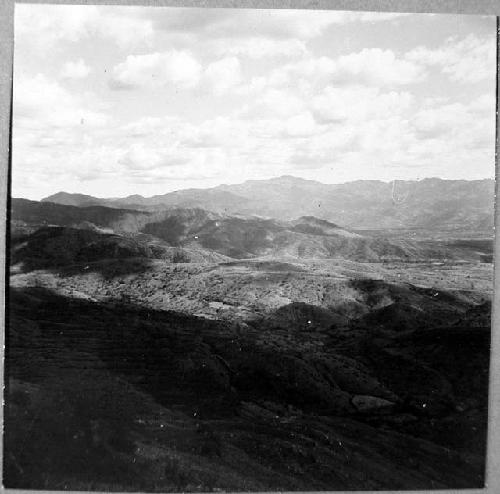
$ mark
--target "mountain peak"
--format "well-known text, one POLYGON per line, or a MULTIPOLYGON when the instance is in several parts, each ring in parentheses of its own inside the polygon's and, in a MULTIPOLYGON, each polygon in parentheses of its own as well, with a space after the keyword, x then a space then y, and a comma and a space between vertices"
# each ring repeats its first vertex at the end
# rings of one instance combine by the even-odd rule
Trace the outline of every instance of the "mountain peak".
POLYGON ((41 198, 41 202, 52 202, 61 204, 66 205, 72 205, 77 206, 95 204, 99 204, 101 200, 98 198, 89 195, 76 193, 70 193, 63 191, 57 193, 42 199, 41 198))
POLYGON ((281 176, 272 178, 267 181, 271 182, 292 183, 301 183, 299 184, 308 183, 312 183, 317 182, 314 180, 310 180, 290 175, 283 175, 281 176))
POLYGON ((139 194, 132 194, 134 195, 130 195, 123 199, 126 200, 143 200, 144 198, 145 197, 139 194))
POLYGON ((87 195, 79 193, 71 193, 64 191, 60 191, 47 197, 42 199, 41 201, 48 201, 51 199, 56 199, 70 197, 78 196, 81 197, 92 197, 87 195))

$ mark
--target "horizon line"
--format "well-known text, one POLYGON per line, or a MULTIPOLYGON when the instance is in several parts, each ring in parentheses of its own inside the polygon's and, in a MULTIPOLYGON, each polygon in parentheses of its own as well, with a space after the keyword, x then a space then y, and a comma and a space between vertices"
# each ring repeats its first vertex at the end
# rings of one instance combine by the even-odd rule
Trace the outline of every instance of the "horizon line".
POLYGON ((317 180, 300 177, 289 174, 277 176, 264 179, 248 179, 241 182, 227 183, 219 183, 218 185, 206 187, 190 187, 172 190, 168 191, 163 194, 156 194, 149 196, 145 196, 139 193, 135 193, 123 196, 103 197, 95 196, 90 193, 76 192, 70 192, 66 190, 60 190, 39 199, 33 199, 23 196, 14 196, 10 190, 8 196, 12 198, 26 199, 36 201, 42 201, 58 194, 81 195, 91 197, 102 200, 122 200, 134 196, 138 196, 144 199, 148 199, 178 192, 193 190, 205 191, 219 188, 220 187, 227 187, 241 185, 251 182, 266 182, 275 181, 281 179, 292 179, 305 182, 314 182, 321 185, 331 186, 337 186, 350 184, 360 182, 374 182, 386 184, 390 184, 394 182, 422 182, 428 180, 437 180, 445 182, 455 181, 456 182, 478 182, 488 180, 496 181, 494 176, 475 179, 455 178, 443 178, 436 176, 432 176, 409 180, 401 179, 384 180, 378 179, 359 179, 342 182, 332 183, 327 183, 317 180))

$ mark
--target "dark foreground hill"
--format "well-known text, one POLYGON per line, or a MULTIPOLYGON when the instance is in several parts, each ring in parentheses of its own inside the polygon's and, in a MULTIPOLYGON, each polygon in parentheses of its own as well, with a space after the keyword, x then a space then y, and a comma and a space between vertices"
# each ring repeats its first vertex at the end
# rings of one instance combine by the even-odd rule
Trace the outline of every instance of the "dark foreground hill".
POLYGON ((334 222, 349 228, 368 228, 373 229, 396 228, 406 228, 459 230, 466 229, 489 231, 493 225, 494 180, 487 179, 471 181, 430 178, 418 181, 405 181, 387 182, 364 180, 335 185, 328 185, 315 181, 286 176, 267 180, 251 180, 237 185, 223 185, 210 189, 188 189, 146 198, 136 195, 120 199, 102 199, 78 194, 58 193, 43 200, 80 206, 99 205, 118 208, 155 209, 164 207, 201 208, 232 215, 236 214, 257 215, 286 220, 308 215, 334 222))
POLYGON ((19 222, 30 225, 39 226, 53 225, 62 226, 73 226, 85 222, 89 223, 102 227, 111 227, 128 216, 140 217, 145 215, 136 210, 117 209, 96 205, 81 208, 73 205, 62 205, 57 203, 32 201, 24 199, 12 198, 11 219, 14 223, 19 222))
MULTIPOLYGON (((470 327, 468 316, 458 317, 452 326, 425 331, 421 328, 395 333, 349 326, 349 319, 331 319, 326 311, 297 304, 251 326, 209 319, 171 311, 158 311, 130 304, 92 302, 61 296, 48 289, 27 287, 11 290, 6 361, 9 380, 6 392, 5 481, 6 487, 85 490, 149 491, 248 491, 466 488, 483 486, 488 370, 489 328, 470 327), (317 322, 306 339, 303 315, 317 322)), ((447 304, 457 303, 455 298, 443 294, 447 304)), ((370 295, 369 284, 356 287, 370 295)))

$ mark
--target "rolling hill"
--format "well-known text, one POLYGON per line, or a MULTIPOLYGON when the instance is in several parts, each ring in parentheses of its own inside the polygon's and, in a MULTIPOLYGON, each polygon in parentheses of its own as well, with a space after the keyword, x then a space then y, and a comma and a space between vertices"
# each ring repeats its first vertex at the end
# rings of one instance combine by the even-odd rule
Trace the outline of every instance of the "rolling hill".
MULTIPOLYGON (((77 233, 76 230, 92 230, 92 249, 108 246, 109 252, 100 252, 99 257, 115 258, 117 251, 122 252, 120 245, 131 246, 136 255, 151 258, 172 258, 173 254, 166 254, 174 248, 189 249, 194 255, 185 254, 187 259, 228 258, 240 259, 262 257, 270 258, 317 259, 339 258, 362 262, 399 261, 410 261, 452 258, 478 258, 479 253, 466 247, 429 246, 415 241, 396 239, 388 239, 378 236, 364 236, 340 227, 334 223, 311 216, 304 216, 291 221, 269 219, 253 216, 231 216, 198 208, 171 208, 158 211, 141 211, 93 206, 80 207, 69 205, 13 199, 12 203, 13 237, 30 245, 45 244, 50 237, 50 248, 63 251, 71 258, 79 257, 70 246, 79 244, 87 245, 89 234, 77 233), (43 228, 43 235, 35 230, 43 228)), ((16 250, 17 254, 28 254, 31 259, 37 249, 16 250)))

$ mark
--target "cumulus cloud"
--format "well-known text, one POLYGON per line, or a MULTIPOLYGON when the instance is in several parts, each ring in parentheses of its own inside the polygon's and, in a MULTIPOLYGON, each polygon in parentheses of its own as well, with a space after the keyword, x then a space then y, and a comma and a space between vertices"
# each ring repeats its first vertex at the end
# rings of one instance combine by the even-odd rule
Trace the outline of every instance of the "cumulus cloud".
POLYGON ((190 32, 207 39, 231 37, 236 38, 245 38, 254 37, 257 32, 267 37, 278 38, 289 38, 312 39, 321 35, 331 26, 358 23, 374 23, 394 21, 407 15, 400 13, 381 13, 337 11, 289 10, 218 9, 180 9, 172 9, 158 10, 154 20, 156 28, 168 32, 190 32))
POLYGON ((416 114, 413 120, 414 125, 418 135, 427 138, 436 138, 448 134, 452 134, 457 128, 461 128, 470 121, 470 115, 466 105, 459 103, 452 103, 452 104, 437 106, 420 110, 416 114))
POLYGON ((237 40, 226 38, 215 40, 211 45, 211 49, 218 55, 234 55, 246 57, 253 59, 284 57, 290 58, 304 56, 307 52, 307 48, 305 42, 299 39, 275 39, 267 37, 252 37, 245 39, 237 39, 237 40))
MULTIPOLYGON (((411 14, 404 13, 388 12, 344 12, 346 22, 354 22, 358 21, 372 23, 391 21, 398 20, 410 16, 411 14)), ((426 14, 431 16, 434 14, 426 14)))
POLYGON ((134 48, 140 46, 151 46, 154 35, 153 24, 152 20, 148 19, 144 19, 131 15, 116 15, 108 8, 101 13, 96 28, 95 28, 99 35, 113 40, 120 48, 134 48))
POLYGON ((238 119, 225 116, 218 116, 220 117, 210 118, 197 125, 189 124, 185 122, 177 126, 177 134, 181 145, 191 148, 224 148, 230 150, 236 147, 241 148, 245 143, 248 137, 248 128, 246 123, 238 119))
POLYGON ((348 120, 361 121, 376 118, 387 118, 393 116, 400 116, 409 110, 414 101, 412 94, 406 91, 400 92, 393 91, 385 92, 377 88, 358 85, 350 87, 344 87, 328 86, 311 100, 311 106, 314 114, 320 122, 342 123, 348 120))
POLYGON ((290 117, 286 122, 286 132, 288 136, 295 137, 306 137, 317 134, 319 130, 319 128, 313 116, 310 112, 306 112, 290 117))
POLYGON ((209 178, 220 175, 227 166, 227 151, 220 148, 209 149, 205 153, 201 154, 185 147, 167 146, 152 147, 142 144, 133 144, 125 149, 123 156, 118 161, 121 173, 127 175, 129 179, 143 183, 164 179, 187 180, 200 177, 209 178))
POLYGON ((490 118, 495 118, 495 109, 496 99, 494 94, 489 93, 487 94, 483 94, 469 102, 469 108, 476 113, 481 116, 486 116, 490 118))
POLYGON ((16 126, 31 128, 57 127, 94 126, 102 126, 108 123, 110 119, 109 115, 98 109, 99 105, 92 95, 76 95, 67 90, 56 81, 52 80, 41 74, 29 78, 21 78, 16 81, 14 92, 14 105, 15 109, 14 116, 16 126))
POLYGON ((421 81, 425 76, 424 70, 417 64, 411 61, 398 58, 392 50, 384 50, 377 48, 364 49, 360 52, 342 56, 337 59, 333 76, 336 80, 349 82, 355 78, 359 81, 366 82, 367 84, 388 85, 401 85, 415 83, 421 81))
POLYGON ((86 5, 39 5, 17 4, 15 8, 15 31, 16 43, 28 44, 31 49, 44 50, 62 48, 65 43, 74 43, 80 40, 100 37, 112 41, 122 48, 129 48, 151 43, 153 36, 153 23, 151 19, 134 16, 135 9, 86 5))
POLYGON ((281 67, 276 68, 271 74, 269 80, 270 84, 275 85, 282 85, 297 84, 298 81, 306 81, 309 86, 320 84, 326 84, 335 72, 337 67, 335 60, 327 56, 309 58, 296 62, 287 64, 281 67))
POLYGON ((423 167, 421 173, 425 176, 425 166, 432 170, 437 162, 445 174, 453 173, 453 169, 474 163, 483 170, 493 164, 494 138, 494 99, 491 94, 485 94, 466 103, 445 99, 430 99, 422 106, 410 92, 384 91, 378 88, 363 86, 352 86, 346 87, 328 86, 308 103, 312 115, 321 125, 305 139, 295 145, 289 159, 289 165, 300 170, 323 170, 329 168, 337 170, 348 167, 350 172, 363 170, 368 175, 373 166, 373 173, 380 173, 380 166, 389 167, 388 176, 395 171, 423 167))
POLYGON ((409 52, 406 57, 409 61, 429 66, 436 66, 440 68, 442 72, 450 77, 454 81, 462 83, 477 83, 483 81, 493 81, 496 73, 496 45, 494 36, 483 38, 479 38, 472 34, 463 39, 451 38, 442 46, 436 49, 431 49, 424 46, 417 47, 409 52))
POLYGON ((171 50, 164 52, 158 52, 141 55, 129 55, 124 62, 120 63, 113 68, 112 77, 110 81, 110 87, 114 89, 129 89, 142 87, 161 86, 170 84, 184 88, 194 87, 199 81, 201 75, 202 69, 201 65, 192 54, 186 51, 171 50))
POLYGON ((185 154, 180 153, 175 147, 171 148, 165 146, 153 148, 144 144, 137 144, 133 143, 130 147, 118 161, 118 163, 128 169, 136 171, 139 170, 152 170, 160 168, 177 167, 185 165, 190 161, 190 157, 185 154))
POLYGON ((262 92, 252 103, 248 103, 244 105, 240 115, 246 118, 257 118, 274 117, 287 118, 303 111, 306 105, 305 101, 294 90, 283 88, 272 88, 272 87, 262 92))
POLYGON ((72 61, 67 62, 63 67, 61 71, 61 77, 69 79, 82 79, 87 77, 91 73, 91 68, 87 65, 83 59, 80 59, 74 62, 72 61))
POLYGON ((76 94, 69 91, 59 83, 41 74, 32 77, 18 77, 14 88, 13 157, 15 164, 13 174, 16 183, 28 189, 32 187, 37 194, 54 181, 54 177, 62 183, 73 183, 77 191, 80 181, 106 177, 109 165, 118 154, 116 147, 104 145, 100 136, 106 132, 109 124, 113 121, 112 117, 106 112, 106 108, 95 95, 90 93, 76 94))
POLYGON ((404 50, 395 41, 402 31, 384 32, 405 16, 397 14, 237 9, 155 9, 83 6, 16 6, 16 67, 14 95, 14 173, 16 186, 36 189, 42 184, 99 194, 109 195, 109 187, 122 187, 112 193, 164 193, 176 179, 188 181, 190 187, 284 174, 294 174, 338 181, 355 177, 393 179, 394 172, 451 175, 462 169, 487 174, 493 171, 494 116, 495 97, 488 81, 494 81, 493 39, 476 36, 445 41, 440 48, 423 47, 404 50), (74 92, 75 80, 89 76, 96 94, 74 92), (36 40, 48 60, 41 63, 40 52, 25 49, 36 40), (461 83, 477 82, 476 86, 461 87, 461 83), (351 38, 343 38, 343 34, 347 25, 351 38), (376 38, 384 45, 373 45, 376 38))
POLYGON ((122 128, 123 133, 128 138, 146 138, 152 135, 155 135, 162 132, 170 132, 176 128, 180 122, 179 118, 172 116, 165 116, 161 117, 141 117, 136 120, 126 124, 122 128))
POLYGON ((457 102, 429 106, 419 110, 412 119, 412 123, 417 134, 420 138, 428 140, 436 140, 440 139, 452 143, 463 148, 480 148, 493 150, 495 109, 491 95, 483 95, 472 100, 466 104, 457 102))
POLYGON ((205 71, 205 76, 217 94, 221 94, 228 89, 238 85, 242 81, 241 66, 238 57, 227 57, 209 64, 205 71))
POLYGON ((407 149, 414 140, 407 122, 403 117, 395 115, 384 118, 358 119, 353 115, 347 118, 342 124, 332 123, 326 127, 327 130, 319 134, 315 134, 295 148, 294 152, 290 159, 290 164, 299 169, 318 169, 328 166, 345 166, 352 163, 352 157, 356 156, 360 162, 368 163, 377 167, 393 162, 401 157, 403 150, 407 149))
POLYGON ((426 73, 423 67, 414 61, 407 60, 402 56, 398 56, 391 50, 384 50, 377 48, 371 48, 333 58, 325 56, 310 58, 286 65, 275 70, 274 79, 289 83, 298 79, 304 79, 313 85, 335 82, 339 84, 363 84, 376 86, 387 85, 406 85, 419 82, 425 78, 426 73))
MULTIPOLYGON (((340 87, 354 87, 363 90, 363 88, 395 88, 399 86, 409 86, 416 83, 420 83, 428 77, 428 72, 426 68, 417 62, 407 60, 404 55, 396 55, 393 51, 373 48, 351 53, 334 58, 327 56, 305 56, 298 60, 278 64, 265 75, 255 76, 232 88, 233 92, 241 96, 256 97, 261 100, 278 91, 284 92, 294 90, 309 98, 314 97, 326 87, 333 85, 340 87)), ((292 114, 296 111, 294 107, 292 114)))

